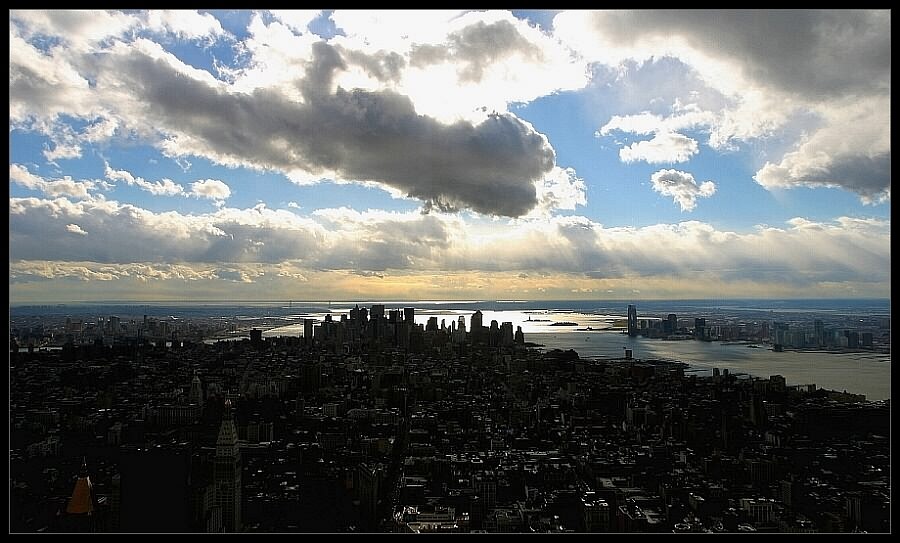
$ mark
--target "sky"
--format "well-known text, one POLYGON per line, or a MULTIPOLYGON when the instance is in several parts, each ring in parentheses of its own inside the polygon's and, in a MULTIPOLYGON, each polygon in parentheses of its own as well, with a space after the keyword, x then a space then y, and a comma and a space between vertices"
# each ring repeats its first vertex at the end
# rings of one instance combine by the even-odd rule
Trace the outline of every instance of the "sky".
POLYGON ((9 250, 11 303, 94 301, 687 299, 742 298, 890 298, 890 11, 766 10, 516 11, 27 11, 10 11, 9 250))

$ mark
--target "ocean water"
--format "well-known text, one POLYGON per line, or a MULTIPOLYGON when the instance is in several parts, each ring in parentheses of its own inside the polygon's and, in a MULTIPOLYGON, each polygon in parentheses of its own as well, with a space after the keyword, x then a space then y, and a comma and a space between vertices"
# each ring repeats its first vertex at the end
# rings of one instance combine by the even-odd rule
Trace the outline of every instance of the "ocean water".
POLYGON ((765 378, 777 374, 784 376, 788 384, 815 384, 819 387, 865 395, 870 401, 891 398, 891 372, 890 355, 875 353, 840 353, 797 351, 774 352, 764 347, 752 348, 745 345, 688 340, 672 341, 629 336, 615 332, 583 332, 573 331, 569 333, 544 333, 526 334, 526 340, 543 344, 545 348, 574 349, 582 357, 622 357, 626 347, 633 350, 633 358, 675 360, 684 362, 702 374, 710 372, 713 368, 728 369, 730 373, 746 374, 765 378))
MULTIPOLYGON (((891 355, 871 352, 851 353, 800 351, 774 352, 765 345, 754 346, 689 340, 674 341, 627 336, 613 326, 626 315, 627 304, 603 302, 483 302, 415 304, 408 303, 384 304, 389 308, 416 307, 416 323, 425 324, 431 316, 448 325, 462 316, 468 330, 474 310, 481 309, 485 327, 493 320, 512 322, 514 327, 521 325, 526 341, 543 345, 545 349, 573 349, 583 358, 624 356, 625 349, 632 349, 634 358, 675 360, 687 363, 698 374, 710 373, 714 368, 727 369, 732 373, 766 377, 782 374, 790 385, 815 384, 819 387, 865 395, 869 400, 890 399, 891 355), (555 326, 563 321, 577 326, 555 326)), ((744 300, 722 305, 702 301, 646 302, 637 304, 640 316, 657 317, 674 312, 684 317, 731 318, 744 321, 791 320, 811 323, 814 318, 854 320, 854 316, 890 318, 890 301, 866 300, 792 300, 785 302, 770 300, 744 300)), ((267 330, 263 336, 302 335, 302 323, 267 330)), ((350 307, 331 308, 335 319, 350 307)), ((321 319, 325 313, 311 312, 309 317, 321 319)))
POLYGON ((22 305, 10 307, 10 319, 40 316, 82 316, 117 315, 124 318, 146 315, 159 318, 231 320, 265 328, 263 336, 302 335, 302 320, 309 317, 319 321, 330 313, 336 321, 356 305, 367 308, 376 303, 385 305, 386 310, 414 307, 416 323, 425 324, 431 316, 448 326, 462 316, 468 330, 474 310, 481 310, 485 327, 493 320, 521 326, 527 341, 544 345, 545 349, 574 349, 582 357, 622 357, 627 347, 637 359, 669 359, 688 363, 693 371, 708 372, 715 368, 762 377, 779 374, 790 384, 815 384, 819 387, 862 394, 872 400, 890 398, 890 355, 876 353, 774 352, 766 348, 690 340, 672 341, 626 336, 613 326, 625 318, 629 302, 637 306, 639 317, 660 318, 674 312, 681 318, 707 317, 708 322, 744 322, 781 321, 811 324, 818 317, 827 323, 851 323, 890 318, 890 299, 841 300, 720 300, 642 301, 471 301, 255 302, 159 302, 155 303, 117 302, 86 304, 22 305), (553 326, 563 321, 577 326, 553 326))

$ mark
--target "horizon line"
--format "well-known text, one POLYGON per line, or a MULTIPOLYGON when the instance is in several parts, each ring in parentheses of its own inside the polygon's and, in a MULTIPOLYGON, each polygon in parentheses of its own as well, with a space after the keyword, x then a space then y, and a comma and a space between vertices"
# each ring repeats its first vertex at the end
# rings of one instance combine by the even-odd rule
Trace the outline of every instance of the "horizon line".
POLYGON ((576 298, 509 300, 486 299, 434 300, 394 299, 363 299, 357 298, 334 300, 290 299, 253 299, 239 300, 217 299, 195 299, 191 300, 179 299, 137 300, 130 299, 116 300, 65 300, 43 301, 24 301, 10 302, 9 306, 38 305, 96 304, 156 304, 175 303, 180 304, 229 303, 237 304, 254 303, 290 303, 313 304, 338 304, 361 303, 394 304, 408 303, 421 304, 434 304, 519 303, 554 302, 621 302, 625 303, 646 302, 690 302, 699 301, 703 302, 764 301, 809 301, 816 300, 849 301, 891 301, 890 297, 780 297, 776 298, 756 297, 736 298, 576 298))

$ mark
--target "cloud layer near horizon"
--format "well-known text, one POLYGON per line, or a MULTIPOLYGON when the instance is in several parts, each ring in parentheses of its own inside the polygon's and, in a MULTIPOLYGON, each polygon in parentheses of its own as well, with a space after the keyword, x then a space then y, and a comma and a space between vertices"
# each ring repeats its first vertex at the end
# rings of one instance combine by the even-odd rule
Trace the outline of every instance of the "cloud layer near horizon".
MULTIPOLYGON (((842 217, 828 224, 796 218, 784 227, 762 226, 747 234, 719 230, 700 221, 653 225, 640 228, 607 228, 582 216, 556 217, 499 223, 466 224, 459 216, 441 213, 358 211, 347 208, 321 209, 306 218, 284 209, 270 209, 262 204, 252 209, 221 208, 212 214, 184 215, 174 211, 157 213, 100 197, 85 200, 13 198, 10 203, 10 253, 22 261, 89 261, 108 265, 107 270, 131 263, 180 263, 185 266, 222 262, 276 264, 287 262, 299 269, 382 271, 521 271, 536 270, 615 278, 715 271, 726 281, 732 279, 788 278, 797 284, 847 280, 863 275, 870 281, 890 280, 890 222, 842 217)), ((685 183, 684 172, 669 172, 680 183, 685 183)), ((672 192, 684 190, 680 184, 672 192)))

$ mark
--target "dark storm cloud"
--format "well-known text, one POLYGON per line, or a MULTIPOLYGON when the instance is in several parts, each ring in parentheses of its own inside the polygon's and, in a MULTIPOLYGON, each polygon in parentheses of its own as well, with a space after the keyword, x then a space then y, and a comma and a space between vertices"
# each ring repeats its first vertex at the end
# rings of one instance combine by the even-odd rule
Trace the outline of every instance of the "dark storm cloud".
POLYGON ((388 52, 382 51, 372 54, 368 54, 361 51, 353 50, 340 47, 339 50, 341 55, 351 64, 355 64, 361 67, 371 76, 381 81, 399 81, 401 73, 406 64, 406 60, 402 56, 395 52, 388 52))
POLYGON ((517 216, 527 213, 538 204, 534 184, 554 167, 555 155, 545 138, 511 114, 494 114, 478 125, 463 120, 447 126, 430 117, 417 114, 409 98, 389 91, 332 90, 335 73, 345 62, 335 48, 321 42, 313 46, 313 56, 303 80, 299 84, 305 103, 292 101, 276 91, 256 89, 252 94, 231 93, 178 71, 172 61, 124 46, 105 60, 99 85, 108 85, 132 96, 136 115, 149 125, 189 141, 191 147, 178 152, 197 154, 288 172, 299 169, 315 175, 328 175, 332 170, 344 179, 380 182, 442 209, 467 208, 486 214, 517 216))
POLYGON ((541 49, 521 34, 517 28, 510 21, 501 20, 493 23, 477 22, 449 35, 445 45, 414 45, 410 54, 410 63, 414 66, 424 66, 452 59, 465 65, 460 72, 460 80, 477 82, 481 80, 485 68, 501 59, 516 53, 530 59, 542 60, 541 49))
POLYGON ((799 181, 820 182, 836 184, 850 188, 866 199, 874 201, 882 197, 891 187, 891 153, 874 156, 858 156, 841 157, 832 163, 827 176, 812 176, 808 179, 799 178, 799 181))
POLYGON ((889 89, 891 61, 890 11, 877 12, 850 10, 641 10, 637 11, 611 11, 595 14, 595 24, 599 32, 621 44, 637 45, 651 36, 681 36, 692 46, 714 57, 729 59, 740 64, 745 75, 752 80, 777 86, 786 91, 800 93, 807 99, 824 98, 860 90, 889 89))
POLYGON ((890 10, 644 10, 640 11, 607 11, 588 14, 593 30, 600 39, 610 44, 636 48, 642 59, 648 55, 678 55, 709 78, 718 78, 733 71, 751 90, 774 98, 771 107, 784 102, 786 115, 792 108, 808 108, 826 122, 817 127, 810 127, 806 138, 780 161, 767 162, 753 178, 767 188, 788 188, 798 186, 836 186, 858 193, 864 202, 880 202, 890 199, 890 135, 887 123, 890 107, 891 51, 890 10), (711 71, 701 58, 685 54, 683 45, 723 64, 711 71))

